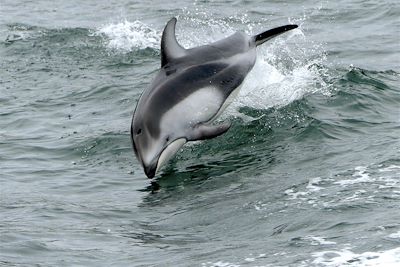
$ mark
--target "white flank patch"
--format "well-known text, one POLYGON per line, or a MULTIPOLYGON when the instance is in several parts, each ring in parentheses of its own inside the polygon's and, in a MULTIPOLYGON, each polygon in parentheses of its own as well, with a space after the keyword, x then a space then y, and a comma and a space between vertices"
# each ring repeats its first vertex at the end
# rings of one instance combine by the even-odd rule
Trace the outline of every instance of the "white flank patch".
POLYGON ((161 130, 163 133, 163 129, 169 129, 173 128, 179 131, 178 129, 184 130, 184 128, 190 125, 194 125, 200 122, 205 122, 211 120, 218 111, 223 101, 223 97, 217 88, 210 86, 198 90, 188 96, 165 113, 161 119, 161 130))

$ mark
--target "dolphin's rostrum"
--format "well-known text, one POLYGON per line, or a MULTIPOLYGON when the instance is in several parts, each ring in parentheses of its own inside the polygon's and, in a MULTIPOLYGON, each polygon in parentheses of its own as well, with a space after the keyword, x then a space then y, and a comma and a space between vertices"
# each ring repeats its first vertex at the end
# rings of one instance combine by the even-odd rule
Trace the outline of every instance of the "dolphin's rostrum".
POLYGON ((133 116, 131 128, 131 137, 135 154, 142 165, 147 176, 152 179, 157 172, 186 142, 213 138, 226 132, 230 127, 230 123, 226 122, 216 125, 212 123, 221 113, 237 93, 243 81, 255 64, 256 56, 256 46, 280 34, 297 27, 297 25, 287 25, 276 28, 251 37, 243 33, 238 32, 224 39, 210 44, 189 49, 184 49, 176 40, 175 32, 176 18, 172 18, 167 24, 163 32, 161 43, 161 68, 149 88, 143 92, 138 102, 133 116))

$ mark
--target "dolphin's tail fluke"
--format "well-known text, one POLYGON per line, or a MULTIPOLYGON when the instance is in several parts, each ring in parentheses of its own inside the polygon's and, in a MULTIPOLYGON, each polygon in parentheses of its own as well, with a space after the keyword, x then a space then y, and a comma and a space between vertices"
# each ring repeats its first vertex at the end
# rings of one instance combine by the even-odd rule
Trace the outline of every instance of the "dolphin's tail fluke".
POLYGON ((269 40, 287 31, 294 29, 298 27, 297 25, 284 25, 286 26, 281 26, 264 32, 253 36, 253 39, 256 45, 256 46, 260 45, 269 40))

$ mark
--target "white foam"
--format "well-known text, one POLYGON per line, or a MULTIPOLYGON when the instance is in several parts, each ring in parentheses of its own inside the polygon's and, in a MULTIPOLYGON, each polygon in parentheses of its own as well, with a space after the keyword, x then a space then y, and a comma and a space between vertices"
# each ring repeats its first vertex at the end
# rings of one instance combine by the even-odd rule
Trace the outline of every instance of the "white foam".
POLYGON ((290 200, 297 200, 295 199, 302 200, 308 200, 310 204, 314 203, 312 199, 308 196, 316 192, 317 192, 324 189, 323 187, 317 186, 318 185, 322 182, 322 178, 320 177, 316 177, 314 178, 310 178, 306 187, 305 186, 306 191, 296 191, 297 189, 293 187, 288 189, 283 192, 287 195, 288 195, 290 200))
POLYGON ((357 166, 359 167, 355 167, 355 173, 351 176, 356 178, 354 179, 349 179, 341 180, 334 183, 337 184, 344 186, 361 183, 365 183, 373 181, 367 172, 367 167, 363 166, 357 166))
POLYGON ((400 230, 399 232, 390 234, 388 237, 394 239, 400 239, 400 230))
POLYGON ((316 236, 307 236, 303 239, 310 241, 311 241, 311 245, 315 246, 322 245, 332 245, 336 244, 336 242, 330 241, 325 240, 325 238, 316 236))
POLYGON ((390 166, 379 169, 380 172, 391 172, 395 171, 400 170, 400 166, 394 165, 390 165, 390 166))
POLYGON ((307 203, 314 206, 322 205, 325 208, 337 207, 341 205, 359 205, 365 205, 377 202, 376 198, 385 192, 387 196, 397 199, 400 193, 400 180, 397 176, 398 169, 396 165, 392 165, 388 167, 376 169, 376 166, 359 166, 355 167, 351 175, 346 174, 338 176, 321 178, 321 177, 310 178, 307 184, 294 185, 283 192, 287 195, 289 200, 293 200, 293 204, 307 203), (340 200, 332 199, 332 197, 326 189, 333 189, 329 191, 337 191, 337 195, 340 195, 340 200), (364 187, 359 188, 360 184, 364 187))
POLYGON ((259 211, 264 210, 267 205, 262 203, 258 201, 255 205, 254 203, 254 206, 255 210, 259 211))
POLYGON ((321 183, 322 179, 321 177, 315 177, 317 178, 313 178, 309 179, 308 185, 306 187, 309 191, 313 192, 322 190, 323 188, 319 186, 316 186, 321 183))
POLYGON ((126 20, 118 23, 113 23, 105 25, 101 27, 94 33, 97 35, 104 35, 107 39, 107 47, 111 49, 127 51, 131 51, 135 49, 143 49, 148 48, 159 49, 161 37, 161 33, 140 21, 130 22, 126 20))
MULTIPOLYGON (((366 166, 361 166, 355 167, 355 171, 352 175, 353 179, 348 179, 340 180, 333 183, 343 186, 353 185, 363 183, 371 183, 378 187, 378 189, 384 189, 389 188, 391 189, 396 188, 400 188, 400 177, 395 177, 398 176, 397 171, 400 167, 395 165, 393 165, 383 168, 377 170, 382 175, 378 176, 374 175, 371 177, 369 172, 371 172, 366 166)), ((396 193, 394 190, 391 192, 396 193)), ((375 171, 372 168, 372 172, 375 171)), ((366 193, 364 192, 358 192, 361 193, 366 193)))
POLYGON ((230 262, 218 261, 216 262, 212 262, 202 263, 201 266, 206 267, 240 267, 240 265, 231 263, 230 262))
POLYGON ((389 250, 374 252, 369 252, 357 253, 353 252, 348 248, 340 250, 334 250, 318 252, 312 254, 315 259, 311 262, 316 266, 340 267, 338 266, 355 267, 396 267, 400 266, 400 247, 389 250))
POLYGON ((308 198, 303 198, 303 196, 305 196, 309 194, 309 192, 296 192, 295 189, 291 188, 286 190, 285 189, 284 193, 289 196, 291 200, 298 199, 305 200, 308 198))
POLYGON ((395 165, 391 165, 386 167, 385 167, 378 170, 381 175, 383 175, 378 178, 378 181, 383 182, 385 183, 379 185, 379 189, 382 189, 389 188, 394 195, 395 196, 396 194, 400 194, 400 191, 392 189, 399 189, 400 187, 400 166, 395 165))

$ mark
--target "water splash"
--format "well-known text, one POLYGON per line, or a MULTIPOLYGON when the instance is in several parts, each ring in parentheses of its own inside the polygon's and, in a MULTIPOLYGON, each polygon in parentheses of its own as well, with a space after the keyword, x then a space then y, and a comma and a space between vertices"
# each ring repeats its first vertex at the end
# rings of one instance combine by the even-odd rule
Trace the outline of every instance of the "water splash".
POLYGON ((318 93, 329 94, 330 90, 328 84, 325 80, 328 71, 324 65, 326 58, 322 49, 315 49, 308 41, 301 29, 297 29, 262 46, 258 47, 258 59, 252 71, 246 79, 238 99, 234 105, 235 109, 245 106, 260 109, 267 109, 274 106, 281 107, 301 98, 305 95, 311 93, 318 93), (304 46, 310 46, 309 50, 305 49, 304 46))
POLYGON ((138 49, 152 48, 153 49, 159 49, 161 33, 140 21, 131 22, 124 20, 123 22, 115 23, 108 24, 103 26, 94 33, 97 35, 104 35, 107 39, 107 48, 114 50, 120 50, 124 52, 127 52, 138 49))

